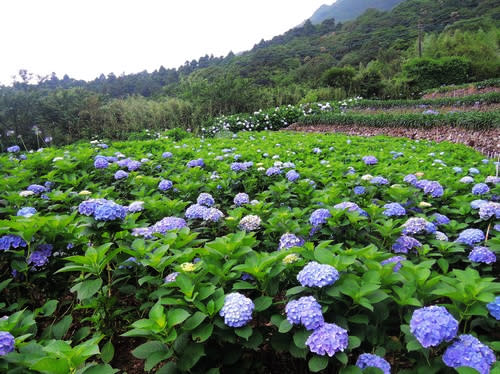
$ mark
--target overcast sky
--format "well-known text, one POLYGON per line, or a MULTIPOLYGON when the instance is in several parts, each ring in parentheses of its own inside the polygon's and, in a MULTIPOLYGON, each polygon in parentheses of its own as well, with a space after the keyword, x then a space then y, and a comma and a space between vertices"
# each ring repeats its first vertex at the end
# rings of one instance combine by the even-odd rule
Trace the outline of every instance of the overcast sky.
POLYGON ((323 3, 333 4, 333 0, 128 0, 0 0, 0 83, 11 84, 12 77, 22 68, 36 74, 45 75, 55 71, 60 78, 66 73, 73 78, 89 80, 103 73, 132 73, 144 70, 152 71, 162 65, 167 68, 180 66, 187 60, 197 59, 205 54, 226 55, 230 51, 237 52, 249 49, 262 39, 269 39, 290 29, 309 17, 323 3))

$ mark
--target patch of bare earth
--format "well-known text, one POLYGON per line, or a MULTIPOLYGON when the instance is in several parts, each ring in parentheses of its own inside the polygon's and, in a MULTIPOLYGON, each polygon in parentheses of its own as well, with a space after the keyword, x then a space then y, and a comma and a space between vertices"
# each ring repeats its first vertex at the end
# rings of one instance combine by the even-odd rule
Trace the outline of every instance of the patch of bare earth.
POLYGON ((434 110, 440 113, 459 112, 468 112, 473 111, 484 112, 491 111, 500 110, 500 106, 499 102, 494 104, 488 104, 468 106, 425 106, 425 108, 403 108, 399 107, 391 108, 368 108, 360 109, 356 108, 350 109, 346 111, 347 113, 366 114, 385 114, 389 113, 394 114, 421 114, 425 110, 434 110))
POLYGON ((450 97, 461 97, 479 94, 483 94, 493 92, 500 92, 500 87, 485 87, 479 89, 475 87, 466 87, 468 88, 463 88, 445 92, 440 92, 430 93, 421 97, 424 99, 430 99, 450 97))
POLYGON ((413 140, 422 139, 440 142, 445 141, 464 144, 473 148, 490 157, 500 154, 500 129, 476 130, 471 130, 454 127, 436 127, 427 129, 409 128, 383 128, 366 126, 350 125, 307 125, 295 123, 283 130, 286 130, 314 133, 341 133, 349 135, 364 136, 373 136, 382 135, 408 138, 413 140))

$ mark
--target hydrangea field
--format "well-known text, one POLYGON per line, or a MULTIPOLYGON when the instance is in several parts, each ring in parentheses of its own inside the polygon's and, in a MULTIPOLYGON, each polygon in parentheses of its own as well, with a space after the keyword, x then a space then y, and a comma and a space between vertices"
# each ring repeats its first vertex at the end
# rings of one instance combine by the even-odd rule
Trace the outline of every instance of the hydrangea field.
POLYGON ((247 132, 227 137, 172 139, 112 143, 90 142, 26 153, 13 144, 0 161, 0 373, 68 373, 93 374, 153 372, 160 373, 427 373, 500 373, 500 287, 497 255, 500 250, 500 192, 499 163, 465 146, 381 137, 368 138, 276 132, 247 132))

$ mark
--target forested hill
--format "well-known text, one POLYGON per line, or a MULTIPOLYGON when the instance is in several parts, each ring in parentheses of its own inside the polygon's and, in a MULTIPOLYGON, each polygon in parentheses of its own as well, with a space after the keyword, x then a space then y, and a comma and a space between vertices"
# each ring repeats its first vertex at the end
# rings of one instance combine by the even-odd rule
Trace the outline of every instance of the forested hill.
POLYGON ((368 9, 371 8, 384 11, 392 9, 396 5, 405 0, 337 0, 336 2, 330 5, 323 5, 311 16, 310 21, 314 24, 319 24, 328 19, 335 19, 336 22, 343 22, 355 19, 357 17, 363 13, 368 9))

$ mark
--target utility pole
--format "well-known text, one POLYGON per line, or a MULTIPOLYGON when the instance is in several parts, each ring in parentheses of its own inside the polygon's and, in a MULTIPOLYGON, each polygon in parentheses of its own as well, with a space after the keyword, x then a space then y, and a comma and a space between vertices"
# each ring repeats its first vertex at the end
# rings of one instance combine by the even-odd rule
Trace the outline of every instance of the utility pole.
POLYGON ((418 46, 419 58, 423 57, 422 56, 422 36, 423 26, 421 17, 419 17, 418 26, 418 46))

